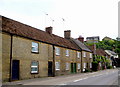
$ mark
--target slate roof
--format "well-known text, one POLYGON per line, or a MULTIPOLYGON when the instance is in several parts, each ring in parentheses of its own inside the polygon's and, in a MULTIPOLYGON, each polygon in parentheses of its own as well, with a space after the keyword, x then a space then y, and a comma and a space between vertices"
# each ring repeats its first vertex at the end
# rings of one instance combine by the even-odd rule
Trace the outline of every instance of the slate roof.
POLYGON ((70 39, 77 45, 78 45, 79 48, 81 48, 81 50, 85 51, 92 52, 85 44, 76 39, 72 39, 74 38, 70 39))
POLYGON ((2 32, 6 32, 11 34, 20 36, 31 39, 40 41, 50 44, 58 46, 66 47, 67 48, 76 50, 80 50, 77 46, 72 43, 70 43, 72 42, 68 40, 59 36, 53 34, 49 34, 44 31, 37 29, 22 23, 16 21, 2 16, 2 32))

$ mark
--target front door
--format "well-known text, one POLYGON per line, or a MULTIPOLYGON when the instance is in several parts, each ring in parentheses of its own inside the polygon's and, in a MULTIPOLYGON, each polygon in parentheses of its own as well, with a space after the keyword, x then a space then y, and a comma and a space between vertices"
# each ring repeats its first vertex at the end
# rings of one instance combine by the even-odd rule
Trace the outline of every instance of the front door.
POLYGON ((48 76, 53 76, 52 67, 52 62, 49 61, 48 64, 48 76))
POLYGON ((76 63, 74 63, 74 73, 76 73, 76 63))
POLYGON ((12 63, 12 80, 19 80, 19 60, 13 60, 12 63))

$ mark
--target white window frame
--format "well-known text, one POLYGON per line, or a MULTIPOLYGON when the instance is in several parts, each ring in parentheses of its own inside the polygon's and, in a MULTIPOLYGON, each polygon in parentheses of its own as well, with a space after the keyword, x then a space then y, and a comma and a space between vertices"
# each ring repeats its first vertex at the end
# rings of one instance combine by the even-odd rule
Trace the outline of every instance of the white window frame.
POLYGON ((77 58, 80 58, 81 53, 79 52, 77 52, 77 58))
POLYGON ((86 57, 86 52, 83 52, 83 57, 86 57))
POLYGON ((92 68, 92 63, 90 63, 90 68, 92 68))
POLYGON ((84 68, 86 68, 86 63, 84 63, 84 68))
POLYGON ((66 56, 69 56, 69 50, 67 48, 66 52, 66 56))
POLYGON ((70 63, 67 62, 66 65, 66 70, 69 70, 70 68, 70 63))
POLYGON ((37 73, 36 74, 38 73, 39 65, 38 61, 32 61, 31 64, 31 73, 33 74, 37 73), (32 68, 37 68, 37 71, 32 71, 32 68), (33 65, 32 66, 33 62, 37 63, 37 65, 33 65))
POLYGON ((56 71, 60 70, 60 62, 55 62, 55 69, 56 71))
POLYGON ((38 53, 39 51, 39 44, 35 42, 32 42, 32 47, 31 51, 35 53, 38 53), (34 49, 36 50, 33 50, 34 49))
POLYGON ((78 64, 77 69, 81 69, 81 64, 79 63, 78 62, 77 66, 78 64))
POLYGON ((92 53, 90 53, 90 58, 92 58, 92 53))
POLYGON ((60 55, 60 48, 59 47, 55 47, 55 53, 56 55, 60 55))

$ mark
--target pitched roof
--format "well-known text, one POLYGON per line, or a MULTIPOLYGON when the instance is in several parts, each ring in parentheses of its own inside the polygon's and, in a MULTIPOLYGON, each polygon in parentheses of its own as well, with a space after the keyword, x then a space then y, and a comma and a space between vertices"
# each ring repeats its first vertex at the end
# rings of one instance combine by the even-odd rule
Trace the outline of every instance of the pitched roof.
POLYGON ((107 56, 107 53, 102 49, 96 49, 96 54, 102 56, 107 56))
POLYGON ((105 50, 108 52, 112 54, 113 55, 117 55, 117 53, 114 53, 116 52, 109 50, 105 50))
POLYGON ((5 32, 15 35, 17 35, 27 38, 40 41, 50 44, 56 45, 64 47, 71 49, 77 50, 81 50, 79 48, 68 40, 59 36, 53 34, 49 34, 44 31, 34 28, 25 24, 23 24, 19 22, 13 20, 2 16, 2 31, 5 32))
POLYGON ((86 46, 94 53, 92 54, 96 54, 96 50, 95 52, 96 48, 93 44, 92 46, 86 46))
POLYGON ((85 44, 76 39, 71 39, 77 46, 78 44, 78 47, 85 51, 92 52, 85 44))
POLYGON ((105 51, 105 50, 97 48, 97 50, 93 44, 92 46, 88 46, 96 56, 97 53, 97 55, 102 56, 108 56, 108 55, 105 51))

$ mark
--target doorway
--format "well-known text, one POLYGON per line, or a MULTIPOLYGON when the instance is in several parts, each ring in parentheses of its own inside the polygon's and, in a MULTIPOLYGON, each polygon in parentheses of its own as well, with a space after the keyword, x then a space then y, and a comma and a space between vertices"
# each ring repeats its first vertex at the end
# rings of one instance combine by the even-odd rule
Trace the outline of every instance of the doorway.
POLYGON ((13 60, 12 63, 12 80, 19 80, 19 60, 13 60))
POLYGON ((53 70, 52 66, 53 64, 50 60, 48 63, 48 75, 49 77, 53 76, 53 70))
POLYGON ((76 63, 71 63, 71 73, 76 73, 76 63))

